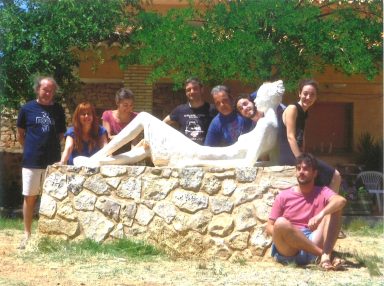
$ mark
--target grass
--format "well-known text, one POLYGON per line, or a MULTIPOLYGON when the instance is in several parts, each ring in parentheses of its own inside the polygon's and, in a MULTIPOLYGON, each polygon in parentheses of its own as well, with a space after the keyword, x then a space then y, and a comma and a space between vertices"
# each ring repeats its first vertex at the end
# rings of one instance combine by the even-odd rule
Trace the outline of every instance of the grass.
MULTIPOLYGON (((382 237, 383 235, 384 224, 382 220, 374 222, 367 222, 366 220, 359 218, 361 219, 356 219, 344 225, 343 228, 348 234, 353 235, 365 237, 382 237)), ((383 260, 376 255, 369 255, 362 253, 356 252, 349 255, 349 256, 354 258, 358 263, 360 265, 367 268, 370 276, 383 276, 378 265, 383 264, 383 260)))
POLYGON ((248 263, 245 262, 247 262, 245 258, 237 257, 234 261, 234 263, 238 263, 240 266, 244 266, 248 263))
POLYGON ((378 264, 384 262, 376 255, 363 255, 358 253, 354 253, 354 255, 353 255, 360 265, 367 267, 368 270, 370 275, 373 276, 381 276, 383 275, 380 270, 378 264))
POLYGON ((350 223, 343 225, 343 230, 347 231, 349 233, 360 236, 380 237, 383 236, 383 232, 384 228, 383 220, 375 222, 370 223, 362 219, 354 219, 356 220, 352 220, 350 223))
MULTIPOLYGON (((111 242, 99 243, 89 239, 87 239, 80 241, 71 241, 57 240, 45 237, 37 241, 37 246, 33 252, 38 252, 45 255, 52 256, 52 260, 77 257, 80 259, 94 255, 103 255, 112 258, 124 258, 139 259, 141 260, 164 255, 165 254, 153 246, 140 241, 136 241, 125 239, 115 240, 111 242)), ((13 219, 0 217, 0 230, 23 230, 23 222, 21 218, 13 219)), ((36 229, 37 225, 37 220, 34 219, 32 229, 36 229)))
MULTIPOLYGON (((78 260, 83 260, 93 256, 102 256, 107 259, 110 258, 127 259, 125 258, 144 260, 164 256, 164 254, 153 246, 140 241, 134 241, 126 239, 115 240, 111 242, 100 243, 87 239, 80 241, 70 241, 56 240, 48 238, 43 238, 38 241, 36 249, 30 254, 33 255, 37 252, 52 260, 62 260, 67 258, 78 260)), ((383 233, 383 221, 374 222, 370 223, 362 219, 357 219, 343 225, 343 229, 350 235, 376 237, 382 237, 383 233)), ((383 263, 382 259, 376 255, 370 255, 354 252, 346 255, 354 258, 360 265, 367 268, 371 276, 378 276, 382 275, 378 265, 383 263)), ((21 219, 0 218, 0 229, 10 229, 23 230, 23 223, 21 219)), ((242 266, 246 264, 246 260, 239 259, 234 262, 242 266)), ((206 269, 209 267, 204 263, 198 265, 198 269, 206 269)), ((213 268, 214 272, 220 272, 220 269, 213 268)), ((33 229, 36 229, 36 225, 34 225, 33 229)), ((34 224, 38 223, 35 219, 34 224)))
POLYGON ((126 258, 126 257, 140 259, 164 255, 164 254, 153 246, 140 241, 134 241, 126 239, 121 239, 110 242, 102 243, 98 243, 92 240, 88 239, 76 242, 71 242, 60 240, 55 240, 48 238, 43 238, 38 242, 37 249, 41 252, 47 254, 55 254, 60 253, 66 256, 80 256, 86 254, 90 255, 103 254, 107 254, 108 256, 126 258))
POLYGON ((10 229, 23 230, 23 223, 22 219, 18 218, 19 219, 14 219, 4 218, 0 217, 0 228, 1 230, 6 229, 10 229))

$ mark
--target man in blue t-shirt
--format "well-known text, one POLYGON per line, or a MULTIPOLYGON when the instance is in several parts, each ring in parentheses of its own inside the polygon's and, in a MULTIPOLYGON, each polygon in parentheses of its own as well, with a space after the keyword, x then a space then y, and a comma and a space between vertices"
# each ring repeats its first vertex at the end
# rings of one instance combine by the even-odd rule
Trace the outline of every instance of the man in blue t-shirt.
POLYGON ((56 81, 50 77, 40 77, 35 82, 34 89, 38 99, 27 102, 19 111, 17 122, 18 136, 18 141, 23 147, 22 174, 23 194, 24 198, 23 207, 24 237, 20 244, 19 248, 24 249, 31 235, 31 230, 33 215, 37 197, 40 193, 40 189, 43 183, 46 167, 51 164, 60 161, 61 150, 60 146, 60 142, 66 129, 64 109, 61 106, 53 101, 54 95, 58 87, 56 81))
POLYGON ((253 129, 253 125, 252 120, 244 117, 237 113, 234 107, 234 103, 228 87, 222 85, 218 85, 212 89, 211 93, 215 106, 219 113, 212 121, 208 130, 204 145, 208 146, 217 147, 229 146, 235 143, 240 135, 247 133, 253 129))
POLYGON ((217 113, 213 105, 203 100, 203 86, 200 80, 196 78, 188 78, 185 83, 185 89, 188 103, 177 106, 169 115, 165 117, 163 121, 168 124, 177 128, 182 133, 190 139, 198 144, 203 145, 208 128, 213 118, 217 113))

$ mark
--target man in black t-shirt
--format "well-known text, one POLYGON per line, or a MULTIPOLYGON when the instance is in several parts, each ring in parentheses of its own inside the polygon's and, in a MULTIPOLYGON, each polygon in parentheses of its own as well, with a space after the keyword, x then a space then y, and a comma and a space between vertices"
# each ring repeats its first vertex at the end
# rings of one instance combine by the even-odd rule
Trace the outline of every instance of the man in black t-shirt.
POLYGON ((164 122, 177 128, 182 133, 193 141, 201 145, 203 145, 210 122, 217 113, 214 106, 203 100, 203 86, 200 80, 196 78, 188 78, 185 83, 185 90, 188 103, 177 106, 169 115, 164 118, 164 122))
POLYGON ((65 115, 63 107, 54 101, 54 96, 58 88, 56 81, 51 77, 41 77, 36 79, 34 89, 37 96, 36 100, 29 101, 20 108, 17 121, 18 140, 23 148, 22 177, 23 190, 22 192, 24 197, 23 208, 24 236, 20 244, 19 248, 24 249, 31 235, 31 231, 33 216, 33 212, 44 181, 47 166, 59 161, 61 151, 59 146, 66 128, 65 115))

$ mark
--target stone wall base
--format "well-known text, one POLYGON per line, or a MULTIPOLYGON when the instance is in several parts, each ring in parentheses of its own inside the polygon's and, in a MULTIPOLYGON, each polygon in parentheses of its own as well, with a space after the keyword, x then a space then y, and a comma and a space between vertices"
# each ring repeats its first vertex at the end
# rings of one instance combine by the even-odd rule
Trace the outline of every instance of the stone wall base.
POLYGON ((271 239, 264 232, 271 206, 277 193, 281 190, 297 184, 293 167, 280 166, 231 169, 205 168, 186 168, 182 169, 139 166, 103 166, 99 168, 80 168, 72 166, 49 166, 41 200, 38 230, 41 235, 61 238, 70 240, 89 238, 99 242, 124 238, 144 240, 164 250, 172 255, 187 258, 197 257, 204 258, 212 258, 257 260, 262 258, 271 244, 271 239))

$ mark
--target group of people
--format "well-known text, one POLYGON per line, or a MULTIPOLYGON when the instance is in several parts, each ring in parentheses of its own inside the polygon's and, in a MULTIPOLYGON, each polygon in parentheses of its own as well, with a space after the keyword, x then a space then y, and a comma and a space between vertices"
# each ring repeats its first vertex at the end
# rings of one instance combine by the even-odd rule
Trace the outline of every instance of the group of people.
MULTIPOLYGON (((341 210, 346 201, 337 194, 341 179, 340 175, 334 168, 304 152, 304 128, 308 109, 315 103, 318 91, 317 83, 312 80, 304 80, 299 85, 299 102, 286 107, 281 104, 272 113, 278 118, 278 155, 274 159, 276 164, 296 166, 298 186, 280 193, 276 199, 268 222, 267 231, 273 238, 274 245, 272 255, 280 262, 294 261, 300 264, 311 263, 316 257, 320 257, 321 265, 326 269, 334 269, 340 264, 340 260, 331 260, 331 253, 340 229, 341 210)), ((46 167, 52 163, 73 164, 75 158, 81 156, 90 157, 101 152, 110 140, 122 145, 115 137, 124 136, 131 138, 131 133, 138 134, 151 119, 144 111, 138 114, 134 112, 134 96, 128 88, 122 88, 116 94, 117 109, 104 111, 101 126, 94 107, 90 102, 82 102, 77 106, 72 118, 73 126, 66 129, 64 109, 54 101, 54 95, 58 87, 56 81, 51 77, 37 78, 34 89, 38 98, 21 106, 17 122, 19 141, 24 148, 22 175, 24 200, 23 209, 25 236, 19 247, 24 248, 31 234, 31 227, 34 208, 43 181, 46 167), (60 153, 60 141, 65 138, 64 152, 60 153)), ((213 105, 203 100, 203 85, 198 78, 190 78, 185 83, 187 103, 177 107, 162 121, 176 128, 189 139, 199 145, 215 147, 225 147, 222 152, 209 153, 214 160, 221 158, 226 153, 236 152, 236 146, 242 146, 238 141, 245 141, 251 137, 245 137, 258 125, 267 114, 255 104, 258 94, 254 93, 248 98, 233 99, 228 87, 220 84, 211 90, 213 105)), ((149 154, 146 142, 132 141, 132 151, 127 153, 144 158, 149 154)), ((203 154, 209 149, 194 148, 203 154)), ((279 87, 281 96, 285 90, 279 87)), ((174 151, 181 147, 173 146, 174 151)), ((250 141, 245 144, 253 145, 250 141)), ((152 139, 167 140, 162 138, 152 139)))
POLYGON ((72 126, 67 129, 65 112, 61 105, 54 101, 54 96, 59 87, 53 77, 40 77, 35 80, 33 88, 37 96, 36 100, 29 101, 20 108, 17 121, 18 139, 23 148, 22 175, 22 192, 24 197, 23 206, 24 237, 21 242, 19 248, 24 249, 31 235, 32 220, 37 198, 41 190, 47 166, 55 163, 72 165, 74 158, 80 155, 90 157, 103 147, 131 121, 138 114, 133 111, 134 105, 134 96, 130 90, 122 88, 116 94, 117 109, 104 111, 101 126, 94 106, 89 102, 83 102, 77 105, 72 118, 72 126), (61 154, 61 141, 65 138, 64 150, 61 154))

